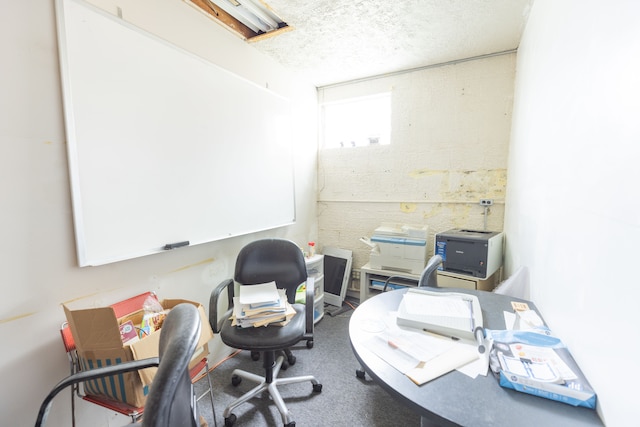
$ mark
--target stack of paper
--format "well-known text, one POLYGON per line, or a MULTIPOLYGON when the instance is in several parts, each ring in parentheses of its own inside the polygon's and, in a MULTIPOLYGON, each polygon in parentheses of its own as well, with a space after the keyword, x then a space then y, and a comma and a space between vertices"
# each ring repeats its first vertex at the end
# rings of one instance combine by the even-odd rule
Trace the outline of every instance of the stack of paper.
POLYGON ((232 325, 242 327, 254 327, 272 325, 284 326, 296 313, 292 306, 288 303, 285 290, 277 290, 275 282, 270 282, 263 284, 241 286, 239 290, 240 295, 234 298, 234 308, 232 318, 232 325))

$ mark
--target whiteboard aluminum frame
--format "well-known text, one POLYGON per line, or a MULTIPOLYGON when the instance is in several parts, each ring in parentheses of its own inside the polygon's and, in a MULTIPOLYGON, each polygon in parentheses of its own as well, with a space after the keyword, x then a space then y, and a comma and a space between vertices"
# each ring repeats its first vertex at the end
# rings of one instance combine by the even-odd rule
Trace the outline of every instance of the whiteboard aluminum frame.
MULTIPOLYGON (((248 80, 235 75, 212 63, 116 17, 84 1, 78 0, 56 0, 56 15, 64 116, 67 138, 67 150, 78 262, 80 266, 95 266, 162 252, 165 245, 173 242, 189 240, 190 246, 290 225, 296 222, 295 177, 293 163, 293 149, 291 141, 291 106, 288 100, 248 80), (282 149, 286 154, 283 163, 285 167, 277 171, 279 182, 285 190, 280 192, 274 191, 274 206, 268 206, 254 216, 276 213, 263 223, 258 220, 255 224, 245 218, 249 213, 239 212, 238 221, 243 221, 241 225, 235 223, 227 229, 223 228, 211 230, 201 236, 196 233, 169 235, 162 240, 136 245, 127 242, 129 235, 121 236, 122 244, 117 250, 101 251, 101 243, 89 231, 101 228, 102 224, 95 225, 86 208, 88 201, 96 195, 82 187, 87 181, 80 171, 84 159, 79 154, 79 146, 83 143, 75 137, 79 123, 77 106, 73 104, 79 91, 70 78, 72 71, 68 61, 70 55, 68 41, 68 9, 77 5, 84 7, 89 13, 116 24, 115 28, 123 28, 144 42, 155 43, 171 55, 181 55, 189 61, 205 66, 219 77, 238 85, 243 90, 266 102, 274 102, 279 106, 276 113, 270 113, 269 109, 265 109, 264 115, 282 113, 278 118, 288 122, 285 127, 282 149)), ((239 185, 230 183, 237 175, 228 174, 221 177, 218 187, 239 185)), ((120 225, 114 219, 114 226, 105 225, 107 231, 102 232, 106 240, 112 239, 109 230, 117 232, 120 225)), ((238 209, 232 205, 221 199, 219 209, 238 209)), ((253 145, 250 150, 240 146, 236 151, 253 151, 253 145)), ((184 208, 197 212, 199 207, 188 206, 184 208)), ((259 159, 253 159, 253 165, 260 168, 259 159)), ((228 190, 221 190, 228 196, 237 196, 228 190)), ((217 220, 212 209, 211 223, 217 220)), ((156 209, 154 213, 163 214, 162 209, 156 209)), ((259 118, 259 122, 267 122, 267 118, 259 118)), ((236 221, 235 216, 228 214, 232 221, 236 221)), ((261 180, 255 180, 257 188, 261 180)), ((138 231, 131 226, 129 231, 138 231)), ((245 187, 252 191, 249 183, 245 187)), ((185 191, 191 190, 187 184, 185 191)), ((253 209, 250 205, 243 209, 253 209)), ((249 122, 248 128, 255 123, 249 122)), ((245 199, 251 199, 251 193, 245 199)), ((258 148, 258 143, 251 141, 258 148)), ((206 198, 207 194, 200 197, 206 198)))

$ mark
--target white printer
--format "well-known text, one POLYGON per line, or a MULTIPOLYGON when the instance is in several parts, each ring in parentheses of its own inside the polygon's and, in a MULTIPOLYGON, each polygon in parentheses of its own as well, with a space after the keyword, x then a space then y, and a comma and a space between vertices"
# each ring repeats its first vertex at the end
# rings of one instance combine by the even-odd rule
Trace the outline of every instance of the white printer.
POLYGON ((369 264, 371 268, 378 269, 391 270, 415 274, 420 274, 423 270, 425 266, 427 257, 427 246, 428 226, 421 226, 383 223, 380 227, 376 228, 373 235, 369 240, 371 248, 370 260, 369 264))

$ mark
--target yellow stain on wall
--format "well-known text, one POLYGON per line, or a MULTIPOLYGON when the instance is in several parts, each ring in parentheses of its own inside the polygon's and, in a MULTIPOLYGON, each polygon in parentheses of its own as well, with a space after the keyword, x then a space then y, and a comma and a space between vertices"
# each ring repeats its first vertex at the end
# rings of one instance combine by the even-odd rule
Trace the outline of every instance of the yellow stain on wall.
POLYGON ((400 206, 400 210, 404 213, 412 213, 416 211, 417 207, 418 206, 414 203, 401 203, 400 206))
POLYGON ((426 208, 423 212, 423 219, 428 219, 437 217, 443 213, 444 209, 443 205, 439 203, 436 205, 430 206, 426 208))
POLYGON ((410 177, 416 179, 437 176, 442 176, 441 187, 442 195, 453 196, 457 194, 481 192, 488 196, 492 196, 492 194, 486 194, 487 191, 502 194, 506 186, 507 174, 507 169, 491 169, 469 170, 444 170, 419 169, 408 172, 410 177), (453 184, 454 188, 450 188, 453 184))
POLYGON ((456 214, 451 218, 453 218, 454 228, 463 228, 468 226, 469 221, 472 214, 472 207, 469 205, 459 205, 461 206, 456 206, 454 210, 456 214))
POLYGON ((173 273, 186 270, 191 268, 197 266, 210 263, 211 262, 215 261, 215 258, 210 258, 203 260, 193 264, 187 265, 171 271, 168 273, 173 273))
POLYGON ((443 170, 438 170, 423 169, 419 170, 414 170, 408 173, 411 178, 419 178, 427 176, 431 176, 440 175, 447 173, 449 173, 449 171, 443 170))
POLYGON ((441 197, 448 199, 459 200, 473 200, 481 198, 494 198, 499 199, 504 197, 507 178, 507 169, 492 169, 490 170, 462 171, 453 172, 447 177, 450 179, 441 181, 441 197))
POLYGON ((28 312, 30 313, 26 313, 8 318, 4 319, 0 319, 0 324, 8 323, 13 321, 17 320, 34 315, 37 312, 28 312))
POLYGON ((98 292, 94 292, 96 293, 88 294, 83 296, 77 297, 73 299, 66 301, 65 301, 60 304, 65 305, 76 301, 87 298, 92 297, 98 294, 98 292))

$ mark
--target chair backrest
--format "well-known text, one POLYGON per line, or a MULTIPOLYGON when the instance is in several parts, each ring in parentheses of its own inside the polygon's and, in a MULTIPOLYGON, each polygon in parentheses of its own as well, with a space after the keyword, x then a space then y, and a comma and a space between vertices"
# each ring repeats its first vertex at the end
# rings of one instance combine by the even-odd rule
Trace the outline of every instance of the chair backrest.
POLYGON ((188 302, 176 306, 170 311, 162 326, 159 347, 159 354, 160 364, 152 382, 149 395, 146 402, 143 422, 143 426, 163 427, 178 426, 197 426, 194 402, 193 386, 189 374, 188 365, 197 346, 201 327, 200 317, 196 307, 188 302))
MULTIPOLYGON (((422 272, 418 282, 418 287, 424 287, 422 286, 433 287, 438 287, 437 282, 437 268, 443 261, 441 256, 436 254, 429 259, 425 267, 422 272)), ((399 275, 394 275, 388 277, 384 283, 383 292, 387 292, 386 291, 391 280, 396 279, 403 279, 407 277, 399 275)))
POLYGON ((443 261, 442 257, 436 254, 429 259, 421 275, 418 285, 418 287, 426 286, 431 287, 437 287, 437 268, 443 261))
POLYGON ((294 303, 297 287, 307 279, 306 267, 302 251, 294 242, 284 239, 262 239, 250 243, 243 247, 238 256, 236 262, 234 280, 242 285, 260 284, 275 281, 278 289, 285 289, 289 303, 294 303))

